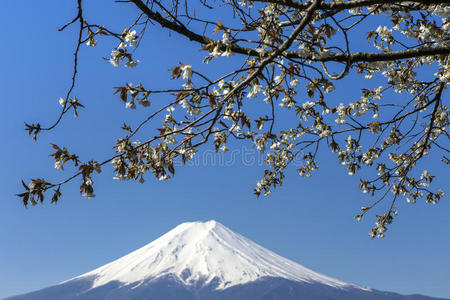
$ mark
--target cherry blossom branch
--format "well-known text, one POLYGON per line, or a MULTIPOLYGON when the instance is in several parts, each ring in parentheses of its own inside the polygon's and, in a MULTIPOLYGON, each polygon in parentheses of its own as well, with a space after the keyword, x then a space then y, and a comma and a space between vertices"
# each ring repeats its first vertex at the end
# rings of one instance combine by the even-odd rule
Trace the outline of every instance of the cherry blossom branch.
POLYGON ((288 52, 285 57, 296 58, 302 58, 313 61, 322 62, 345 62, 350 61, 351 63, 358 62, 372 62, 393 61, 395 60, 412 58, 428 56, 445 55, 444 56, 450 55, 450 46, 437 46, 435 47, 424 47, 413 49, 409 49, 400 51, 384 52, 376 53, 358 52, 351 54, 339 53, 335 53, 328 55, 330 56, 316 58, 310 57, 305 57, 297 52, 288 52))
MULTIPOLYGON (((291 58, 302 58, 314 61, 327 62, 327 61, 342 62, 368 62, 387 61, 425 56, 444 55, 450 55, 450 46, 440 46, 438 47, 423 47, 415 49, 382 53, 371 53, 359 52, 351 54, 332 54, 326 57, 318 58, 306 57, 298 52, 292 51, 288 51, 285 56, 291 58)), ((178 22, 170 21, 162 17, 158 12, 154 12, 140 0, 130 0, 151 19, 157 22, 162 26, 185 36, 191 40, 198 42, 205 45, 215 41, 203 35, 196 33, 188 29, 183 25, 178 22)), ((384 3, 389 3, 392 1, 367 0, 352 1, 340 3, 331 3, 321 2, 316 9, 323 8, 332 9, 330 8, 342 9, 351 8, 365 5, 384 3)), ((232 52, 253 56, 261 56, 256 50, 232 44, 230 47, 232 52)), ((305 9, 310 4, 299 3, 299 8, 305 9)), ((281 1, 283 5, 287 5, 291 3, 298 3, 294 1, 281 1)), ((436 0, 436 3, 443 3, 446 1, 440 1, 436 0)), ((405 2, 397 0, 393 2, 405 2)), ((278 2, 276 1, 266 1, 269 2, 278 2)), ((225 46, 222 46, 224 51, 225 46)), ((421 1, 416 1, 420 3, 421 1)))
MULTIPOLYGON (((69 102, 69 98, 75 86, 78 69, 78 55, 82 41, 82 36, 84 28, 84 20, 82 6, 82 0, 77 0, 78 6, 78 14, 76 18, 71 22, 62 27, 59 31, 63 30, 69 25, 73 23, 77 20, 79 20, 80 26, 79 30, 78 35, 77 45, 73 55, 74 55, 73 73, 72 75, 71 84, 69 89, 65 97, 65 100, 63 105, 62 110, 58 118, 54 124, 50 126, 45 128, 41 128, 41 130, 46 130, 46 131, 50 130, 54 128, 59 124, 61 120, 63 115, 71 108, 67 107, 69 102)), ((74 106, 71 103, 70 106, 74 106)))
MULTIPOLYGON (((324 1, 319 4, 318 9, 323 10, 336 10, 351 9, 360 7, 376 5, 383 4, 417 4, 421 5, 440 4, 445 4, 449 2, 446 0, 349 0, 351 1, 335 2, 326 2, 324 1)), ((272 3, 286 6, 298 9, 306 9, 310 2, 301 2, 293 0, 254 0, 254 2, 259 2, 272 3)))

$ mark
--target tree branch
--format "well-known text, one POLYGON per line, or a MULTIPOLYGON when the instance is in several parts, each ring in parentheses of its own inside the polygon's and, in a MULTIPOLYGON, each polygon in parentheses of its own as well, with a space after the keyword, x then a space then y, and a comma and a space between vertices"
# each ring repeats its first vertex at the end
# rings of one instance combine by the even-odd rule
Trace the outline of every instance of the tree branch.
POLYGON ((330 55, 326 57, 320 58, 305 57, 303 54, 303 56, 296 51, 288 52, 286 56, 289 58, 303 58, 309 60, 321 62, 327 62, 331 61, 336 62, 345 62, 350 61, 351 63, 356 62, 367 62, 390 61, 400 59, 405 59, 409 58, 426 56, 445 55, 450 55, 450 46, 441 46, 437 47, 424 47, 399 51, 377 53, 357 52, 349 55, 344 53, 330 55))
MULTIPOLYGON (((362 61, 369 62, 386 61, 424 56, 445 55, 450 55, 450 46, 442 46, 438 47, 425 47, 385 53, 371 53, 359 52, 352 54, 337 54, 327 57, 314 59, 309 57, 303 57, 298 51, 289 51, 286 56, 289 58, 305 58, 309 60, 324 62, 330 61, 339 62, 358 62, 362 61)), ((130 0, 144 13, 151 19, 164 27, 183 35, 191 40, 196 41, 204 45, 216 42, 215 41, 203 35, 197 34, 178 22, 171 21, 161 16, 161 14, 152 10, 140 0, 130 0)), ((317 9, 340 9, 384 3, 390 3, 405 2, 398 0, 389 1, 371 0, 359 0, 355 1, 350 1, 342 3, 319 3, 317 9)), ((261 56, 256 50, 239 46, 234 43, 231 47, 231 52, 253 56, 261 56)), ((266 1, 262 0, 261 2, 269 2, 287 5, 298 5, 295 7, 305 9, 311 4, 307 3, 301 3, 289 0, 285 1, 266 1)), ((446 1, 440 0, 434 0, 425 2, 429 3, 446 3, 446 1)), ((426 1, 406 1, 406 2, 421 3, 426 1)))
MULTIPOLYGON (((185 26, 177 22, 171 21, 165 18, 158 12, 153 11, 145 4, 140 0, 129 0, 132 2, 144 13, 152 20, 158 23, 163 27, 169 29, 187 37, 189 40, 198 42, 205 45, 207 44, 214 43, 215 41, 203 35, 201 35, 190 30, 185 26)), ((259 56, 259 53, 253 49, 243 47, 235 45, 231 45, 231 51, 236 53, 254 56, 259 56)), ((225 50, 225 46, 221 46, 221 50, 225 50)))
MULTIPOLYGON (((407 0, 409 1, 401 0, 350 0, 352 1, 338 2, 321 2, 318 7, 319 10, 324 10, 333 9, 338 10, 345 9, 349 9, 366 6, 370 6, 380 4, 395 4, 400 3, 404 5, 413 4, 411 5, 420 4, 424 5, 437 4, 444 4, 448 3, 448 0, 407 0)), ((253 0, 257 2, 276 3, 277 4, 299 9, 305 9, 311 4, 308 2, 300 2, 292 0, 253 0)))

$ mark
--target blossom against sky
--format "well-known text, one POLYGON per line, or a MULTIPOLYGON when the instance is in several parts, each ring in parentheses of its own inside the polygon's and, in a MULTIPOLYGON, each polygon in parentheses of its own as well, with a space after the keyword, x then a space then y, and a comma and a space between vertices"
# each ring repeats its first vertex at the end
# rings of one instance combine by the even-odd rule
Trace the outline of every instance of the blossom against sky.
MULTIPOLYGON (((294 166, 283 187, 265 198, 255 198, 252 189, 264 169, 262 165, 242 163, 243 153, 227 152, 226 157, 233 163, 199 163, 177 171, 177 176, 169 181, 149 180, 144 184, 113 181, 112 168, 103 171, 111 176, 98 177, 96 183, 96 197, 92 199, 81 198, 76 184, 66 189, 64 200, 57 204, 25 208, 15 194, 21 190, 20 178, 27 179, 41 174, 51 177, 64 176, 53 168, 53 160, 48 156, 53 142, 70 147, 85 157, 107 156, 121 132, 122 119, 137 120, 146 115, 144 110, 128 111, 113 94, 113 87, 128 82, 139 82, 143 78, 156 86, 172 87, 169 70, 180 61, 186 62, 182 76, 186 80, 192 75, 189 65, 200 64, 204 54, 181 37, 153 28, 139 50, 139 63, 132 68, 116 67, 104 60, 116 45, 102 40, 96 47, 85 46, 81 53, 77 96, 86 107, 77 120, 69 115, 54 132, 41 135, 37 144, 24 131, 24 122, 54 120, 60 107, 58 101, 69 86, 76 30, 60 33, 55 29, 74 17, 75 5, 69 1, 47 1, 19 7, 13 2, 5 3, 0 17, 8 45, 0 49, 2 56, 0 79, 4 102, 0 115, 4 145, 0 151, 3 158, 1 177, 0 232, 0 297, 21 293, 54 284, 102 265, 147 243, 182 222, 214 219, 270 249, 317 271, 349 282, 402 293, 421 293, 434 296, 449 297, 450 247, 448 210, 450 206, 445 200, 434 206, 418 203, 414 206, 402 202, 400 213, 385 239, 372 241, 366 234, 374 221, 370 217, 358 224, 353 217, 368 200, 357 189, 359 177, 349 177, 346 170, 340 167, 335 156, 325 153, 321 154, 320 169, 310 178, 300 178, 294 166)), ((113 24, 119 31, 135 12, 132 7, 97 0, 85 10, 100 23, 113 24)), ((439 185, 447 188, 446 171, 434 162, 439 157, 431 157, 422 168, 433 169, 439 185)), ((346 97, 358 95, 359 91, 353 91, 353 82, 348 82, 345 91, 336 91, 337 102, 347 103, 346 97)), ((258 93, 260 88, 256 84, 251 92, 258 93)), ((162 96, 153 101, 165 101, 162 96)))

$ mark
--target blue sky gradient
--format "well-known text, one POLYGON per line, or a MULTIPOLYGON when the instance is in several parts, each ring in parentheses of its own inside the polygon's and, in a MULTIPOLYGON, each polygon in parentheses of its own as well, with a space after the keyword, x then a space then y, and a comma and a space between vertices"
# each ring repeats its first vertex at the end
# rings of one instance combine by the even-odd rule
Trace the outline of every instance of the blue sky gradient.
MULTIPOLYGON (((319 169, 312 178, 299 178, 294 167, 288 170, 285 185, 268 197, 256 198, 251 191, 265 168, 256 164, 244 165, 239 154, 231 165, 200 163, 178 169, 174 179, 161 183, 148 176, 145 184, 112 180, 112 168, 107 166, 101 176, 95 176, 96 199, 85 199, 79 195, 77 182, 63 188, 63 199, 56 205, 45 204, 25 209, 15 194, 21 192, 20 180, 40 176, 53 180, 64 178, 71 173, 53 169, 51 142, 65 146, 84 160, 109 158, 116 138, 123 136, 121 126, 124 119, 133 126, 149 112, 145 109, 126 110, 118 97, 112 95, 113 87, 129 81, 159 88, 178 86, 179 82, 170 81, 168 70, 180 61, 199 66, 204 54, 185 39, 174 34, 169 35, 158 27, 151 27, 136 56, 143 61, 136 69, 114 68, 103 60, 115 45, 111 40, 101 39, 97 48, 82 47, 80 58, 80 75, 74 93, 87 108, 81 111, 78 120, 69 114, 53 132, 41 134, 37 144, 24 132, 24 122, 39 122, 49 124, 54 121, 60 108, 58 98, 64 95, 70 83, 76 26, 61 33, 55 29, 75 16, 75 1, 4 1, 0 14, 4 44, 0 49, 0 88, 2 92, 2 106, 0 110, 1 165, 0 184, 0 298, 46 287, 86 272, 122 256, 150 242, 182 222, 214 219, 265 247, 321 273, 346 281, 378 289, 408 294, 419 293, 433 296, 450 297, 450 206, 447 195, 440 204, 432 206, 421 202, 413 206, 399 203, 399 215, 389 230, 385 239, 370 240, 368 232, 376 218, 371 214, 359 224, 352 217, 371 200, 358 191, 359 176, 350 177, 338 163, 336 157, 325 150, 320 153, 319 169)), ((122 31, 138 12, 132 5, 101 1, 87 1, 86 17, 98 24, 109 24, 117 31, 122 31)), ((431 155, 417 168, 426 168, 437 175, 436 184, 448 193, 448 170, 438 161, 440 157, 431 155)), ((359 96, 359 91, 352 88, 363 79, 352 78, 344 89, 332 95, 340 99, 359 96)), ((154 96, 154 104, 164 103, 165 96, 154 96)), ((229 63, 225 61, 216 64, 219 70, 229 63)), ((149 125, 143 134, 154 134, 149 125)), ((234 154, 228 152, 225 157, 228 162, 234 154)))

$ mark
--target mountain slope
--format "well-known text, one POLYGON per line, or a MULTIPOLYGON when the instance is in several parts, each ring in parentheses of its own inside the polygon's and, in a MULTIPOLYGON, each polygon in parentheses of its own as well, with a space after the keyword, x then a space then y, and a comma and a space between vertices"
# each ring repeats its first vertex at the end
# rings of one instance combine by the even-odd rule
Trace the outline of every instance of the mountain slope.
POLYGON ((68 299, 86 300, 91 299, 118 299, 213 300, 261 300, 278 299, 289 300, 306 299, 335 300, 342 299, 420 300, 437 299, 423 296, 406 296, 378 291, 343 282, 320 274, 282 257, 233 232, 221 224, 214 221, 183 223, 151 243, 127 255, 101 267, 55 286, 25 295, 7 298, 11 300, 68 299))

